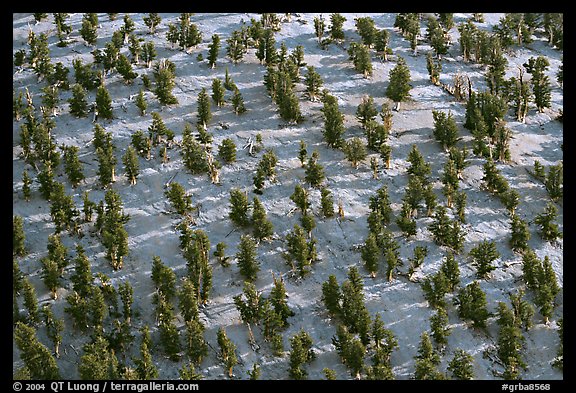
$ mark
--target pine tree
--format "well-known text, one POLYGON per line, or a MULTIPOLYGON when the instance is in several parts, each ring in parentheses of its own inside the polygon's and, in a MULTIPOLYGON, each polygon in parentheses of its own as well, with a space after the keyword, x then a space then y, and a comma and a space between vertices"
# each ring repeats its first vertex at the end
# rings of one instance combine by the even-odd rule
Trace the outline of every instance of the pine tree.
POLYGON ((459 380, 470 380, 474 379, 473 357, 467 352, 461 349, 457 349, 454 353, 452 360, 448 363, 448 371, 452 374, 452 379, 459 380))
POLYGON ((400 101, 404 101, 408 98, 411 87, 409 83, 411 79, 410 72, 403 57, 399 57, 397 64, 390 72, 389 77, 390 82, 386 90, 386 96, 397 103, 397 110, 399 110, 400 101))
POLYGON ((433 338, 438 348, 444 348, 447 344, 447 336, 450 334, 451 330, 448 326, 448 316, 446 310, 442 307, 438 307, 435 314, 430 317, 430 326, 433 338))
POLYGON ((217 339, 220 350, 219 354, 220 358, 224 365, 228 374, 229 379, 233 377, 233 368, 237 363, 237 358, 235 353, 236 349, 236 345, 227 337, 225 328, 221 326, 218 330, 217 335, 217 339))
POLYGON ((322 98, 323 106, 321 110, 324 118, 324 124, 323 135, 328 146, 335 148, 339 148, 343 145, 344 141, 342 137, 345 131, 343 120, 344 120, 344 115, 339 111, 337 99, 332 95, 325 93, 322 98))
POLYGON ((244 101, 241 93, 239 89, 235 87, 234 92, 232 99, 233 110, 236 115, 239 115, 246 112, 247 110, 244 104, 244 101))
POLYGON ((427 63, 427 68, 429 76, 430 81, 436 86, 440 85, 440 74, 442 70, 442 66, 441 62, 439 58, 434 59, 431 53, 429 52, 426 57, 427 63))
POLYGON ((523 65, 527 72, 532 75, 531 83, 534 96, 534 101, 539 112, 543 112, 545 108, 550 108, 551 92, 549 77, 545 74, 550 64, 547 58, 543 56, 539 56, 536 58, 532 57, 523 65))
POLYGON ((440 363, 440 357, 436 350, 433 347, 428 332, 424 331, 421 336, 420 344, 418 348, 418 354, 415 358, 415 368, 414 379, 419 380, 438 380, 445 379, 445 375, 436 368, 440 363))
POLYGON ((376 237, 374 233, 370 233, 367 238, 364 245, 361 250, 361 257, 365 264, 366 268, 370 273, 371 277, 374 278, 378 270, 379 258, 381 251, 377 243, 376 237))
POLYGON ((93 282, 93 276, 91 271, 90 262, 85 254, 84 249, 79 243, 76 247, 76 257, 74 260, 74 273, 71 275, 70 280, 73 285, 73 290, 81 296, 86 298, 90 292, 90 289, 93 282))
POLYGON ((196 174, 205 173, 209 171, 208 156, 206 147, 202 146, 194 137, 188 124, 187 124, 184 129, 182 141, 182 148, 181 152, 185 166, 191 173, 196 174))
POLYGON ((33 326, 40 322, 40 317, 35 287, 31 283, 27 277, 25 277, 22 282, 23 288, 24 307, 25 307, 27 312, 26 323, 33 326))
POLYGON ((149 29, 151 34, 155 33, 156 29, 161 22, 161 18, 159 14, 155 13, 149 13, 148 16, 143 16, 143 20, 145 24, 149 29))
POLYGON ((289 363, 290 367, 289 372, 290 377, 297 380, 307 379, 308 373, 303 367, 306 363, 309 363, 317 357, 312 349, 312 340, 309 334, 303 330, 301 330, 290 338, 291 350, 289 354, 289 363))
POLYGON ((422 289, 424 293, 424 297, 432 307, 437 308, 441 307, 445 307, 445 296, 449 291, 451 283, 450 283, 443 270, 442 269, 430 277, 426 277, 422 284, 422 289))
POLYGON ((242 235, 236 256, 238 263, 239 269, 242 276, 247 280, 251 282, 257 280, 257 274, 260 269, 259 264, 256 258, 256 244, 253 238, 249 235, 242 235))
POLYGON ((389 45, 389 34, 386 29, 382 29, 376 31, 374 39, 374 48, 379 56, 385 61, 388 61, 388 56, 391 52, 389 45))
POLYGON ((488 318, 489 314, 486 307, 486 296, 483 290, 482 290, 478 281, 474 281, 465 287, 460 289, 454 302, 458 307, 458 315, 463 319, 467 319, 471 320, 474 327, 486 329, 486 319, 488 318))
POLYGON ((153 67, 153 75, 155 79, 156 86, 154 92, 161 105, 171 105, 179 103, 177 99, 172 93, 172 91, 175 86, 175 65, 170 60, 162 59, 156 62, 153 67))
POLYGON ((191 363, 192 364, 184 365, 178 370, 179 376, 181 380, 202 380, 203 378, 202 374, 196 372, 195 365, 191 363))
POLYGON ((232 222, 241 227, 245 227, 249 225, 250 221, 248 214, 249 203, 246 194, 235 188, 230 191, 230 208, 229 217, 232 221, 232 222))
POLYGON ((323 80, 319 73, 316 71, 314 66, 307 66, 307 73, 305 78, 306 92, 310 100, 314 102, 320 94, 320 90, 323 85, 323 80))
POLYGON ((149 380, 158 378, 159 372, 153 361, 152 356, 150 352, 151 348, 150 347, 152 343, 151 340, 148 326, 146 324, 140 329, 142 338, 139 350, 140 358, 136 359, 133 359, 136 367, 136 372, 138 376, 138 379, 145 380, 149 380))
POLYGON ((32 180, 29 176, 27 171, 25 170, 23 171, 22 184, 23 182, 22 190, 23 196, 25 201, 29 201, 31 197, 31 190, 30 185, 32 184, 32 180))
POLYGON ((271 237, 274 233, 272 224, 267 217, 265 208, 258 198, 255 196, 253 200, 253 211, 251 221, 253 228, 253 235, 255 239, 259 242, 263 240, 271 237))
POLYGON ((226 49, 228 57, 232 60, 233 64, 237 64, 241 61, 243 57, 246 52, 246 50, 242 42, 243 41, 241 32, 238 30, 234 30, 231 35, 226 41, 227 43, 227 47, 226 49))
POLYGON ((308 241, 304 229, 295 223, 293 231, 286 235, 287 251, 286 258, 292 268, 293 271, 297 271, 300 277, 302 278, 309 273, 309 266, 315 261, 317 256, 315 247, 316 241, 313 237, 308 236, 308 241))
POLYGON ((53 299, 57 299, 57 291, 61 284, 60 280, 61 276, 57 262, 52 259, 48 257, 43 257, 40 261, 42 265, 42 271, 41 275, 44 283, 50 292, 53 299))
POLYGON ((38 339, 35 329, 21 322, 17 322, 13 331, 14 340, 20 352, 20 357, 24 363, 24 367, 29 375, 30 379, 41 380, 56 380, 61 379, 60 373, 56 361, 49 351, 38 339))
POLYGON ((38 173, 37 178, 38 182, 40 183, 39 190, 43 198, 50 201, 50 196, 54 187, 55 182, 54 177, 54 173, 52 169, 52 165, 49 161, 44 163, 40 172, 38 173))
POLYGON ((122 162, 123 162, 126 175, 130 181, 130 185, 135 185, 137 181, 139 168, 138 156, 135 149, 130 145, 129 145, 126 152, 122 158, 122 162))
POLYGON ((72 97, 68 101, 70 108, 70 113, 77 117, 86 117, 88 112, 88 104, 86 98, 86 91, 81 84, 76 83, 72 87, 72 97))
POLYGON ((204 334, 205 326, 197 319, 192 319, 185 322, 186 332, 184 349, 188 355, 191 363, 194 364, 199 365, 208 353, 208 345, 204 338, 204 334))
POLYGON ((131 84, 138 75, 132 68, 132 64, 124 54, 120 54, 117 61, 116 68, 117 72, 123 77, 125 84, 131 84))
POLYGON ((217 60, 218 54, 220 47, 220 38, 218 34, 213 34, 212 37, 212 41, 210 45, 209 46, 209 51, 208 62, 211 69, 215 68, 216 60, 217 60))
POLYGON ((46 327, 47 334, 49 338, 52 342, 54 346, 54 352, 57 358, 60 358, 59 349, 63 338, 61 334, 64 329, 64 320, 56 318, 53 313, 51 305, 47 304, 43 306, 42 311, 43 320, 46 327))
POLYGON ((212 98, 218 107, 223 106, 225 102, 224 98, 225 90, 224 86, 222 84, 221 80, 217 78, 215 78, 212 82, 212 98))
POLYGON ((359 137, 354 137, 349 141, 345 142, 343 149, 347 159, 351 162, 353 167, 356 168, 358 167, 358 164, 366 158, 367 154, 366 148, 364 142, 359 137))
POLYGON ((488 60, 488 69, 485 76, 489 89, 490 93, 497 95, 502 94, 506 83, 504 78, 508 62, 506 58, 503 54, 498 41, 495 41, 493 50, 488 60))
POLYGON ((325 30, 325 21, 323 17, 322 16, 318 17, 314 17, 314 26, 315 34, 317 38, 319 43, 321 43, 325 30))
POLYGON ((308 191, 299 184, 296 184, 293 193, 290 198, 302 212, 302 215, 306 215, 308 208, 310 204, 308 200, 308 191))
POLYGON ((323 216, 327 218, 335 216, 334 215, 334 205, 332 195, 330 190, 325 187, 322 187, 320 191, 321 191, 321 204, 322 212, 323 216))
POLYGON ((377 31, 373 19, 369 17, 363 17, 359 18, 355 18, 355 26, 358 32, 362 39, 363 44, 369 47, 373 45, 376 37, 377 31))
POLYGON ((341 298, 341 294, 339 285, 334 275, 330 275, 327 280, 322 285, 322 300, 329 314, 333 317, 339 316, 341 312, 340 304, 341 298))
POLYGON ((324 169, 322 165, 318 163, 319 155, 318 151, 314 150, 310 158, 309 159, 305 169, 305 179, 311 186, 315 188, 319 188, 322 184, 325 178, 324 169))
POLYGON ((494 267, 493 262, 501 256, 496 247, 495 241, 484 240, 476 246, 470 250, 469 254, 472 258, 472 264, 476 267, 477 271, 476 275, 478 279, 487 279, 489 276, 491 271, 495 270, 495 265, 494 267))
MULTIPOLYGON (((152 66, 152 62, 156 59, 157 53, 154 43, 150 41, 142 45, 142 51, 141 49, 142 59, 146 63, 146 68, 150 68, 152 66)), ((144 86, 145 88, 150 89, 149 82, 148 87, 145 81, 144 86)), ((168 95, 167 99, 173 102, 168 95)), ((142 78, 147 77, 145 74, 142 78)), ((162 76, 159 80, 162 81, 162 76)))
POLYGON ((260 372, 261 374, 260 367, 257 363, 254 363, 252 368, 248 373, 250 381, 251 380, 258 380, 260 377, 260 372))
POLYGON ((563 163, 561 162, 556 165, 551 165, 548 169, 548 173, 544 182, 546 190, 551 199, 556 202, 563 197, 563 163))
POLYGON ((207 92, 205 88, 202 89, 198 96, 198 113, 197 115, 198 123, 203 125, 205 129, 212 116, 210 106, 210 100, 207 92))
POLYGON ((348 51, 349 55, 349 59, 353 61, 354 67, 356 71, 363 74, 364 78, 372 76, 373 71, 371 60, 370 51, 367 46, 362 44, 352 43, 350 46, 348 51))
POLYGON ((516 252, 522 253, 528 249, 528 242, 530 239, 531 235, 528 229, 528 224, 517 215, 513 215, 511 218, 511 238, 509 239, 509 243, 512 250, 516 252))
POLYGON ((434 121, 434 129, 433 133, 438 142, 440 142, 444 149, 447 151, 454 146, 458 140, 458 129, 455 121, 451 112, 449 111, 447 115, 445 112, 437 111, 433 110, 432 112, 434 121))
POLYGON ((519 327, 514 321, 514 315, 512 310, 508 308, 504 302, 498 302, 498 318, 497 322, 499 326, 498 339, 496 346, 498 356, 502 362, 505 368, 502 377, 506 379, 519 379, 520 369, 525 369, 526 365, 522 353, 525 340, 519 327))
POLYGON ((338 13, 334 13, 330 15, 331 26, 330 27, 330 36, 332 40, 339 41, 344 40, 345 37, 343 29, 343 25, 346 20, 345 17, 338 13))
POLYGON ((104 86, 100 86, 97 90, 96 97, 96 108, 98 112, 98 116, 103 118, 109 120, 113 119, 112 104, 112 98, 111 100, 108 90, 104 86))
POLYGON ((409 279, 411 280, 414 273, 415 273, 416 269, 420 267, 424 261, 424 260, 428 254, 428 248, 425 246, 416 246, 413 250, 413 257, 409 259, 410 264, 408 274, 409 279))
POLYGON ((552 242, 559 238, 563 238, 563 233, 559 231, 558 225, 553 222, 557 216, 557 209, 553 203, 549 202, 544 209, 544 211, 537 215, 533 222, 539 227, 540 236, 546 241, 552 242))
POLYGON ((85 177, 82 170, 82 165, 78 157, 78 153, 79 149, 77 146, 68 146, 64 145, 63 149, 64 153, 63 155, 64 161, 64 170, 73 188, 76 188, 79 184, 85 177))
POLYGON ((275 312, 280 318, 282 322, 282 327, 287 327, 288 323, 287 319, 296 314, 289 307, 287 303, 287 297, 288 297, 284 283, 282 278, 278 279, 273 276, 273 281, 274 285, 270 293, 269 300, 273 307, 275 312))
POLYGON ((226 163, 231 163, 236 161, 236 149, 237 149, 236 145, 231 138, 224 138, 218 148, 218 154, 221 159, 226 163))
POLYGON ((379 152, 382 159, 385 164, 386 169, 390 169, 391 167, 391 147, 385 143, 380 144, 379 152))
POLYGON ((13 256, 22 256, 26 254, 25 243, 26 236, 23 227, 23 220, 21 216, 15 215, 13 218, 13 256))
POLYGON ((375 119, 378 114, 378 111, 375 106, 373 97, 369 96, 363 97, 362 102, 358 106, 356 112, 356 118, 360 123, 362 128, 366 129, 368 124, 375 119))

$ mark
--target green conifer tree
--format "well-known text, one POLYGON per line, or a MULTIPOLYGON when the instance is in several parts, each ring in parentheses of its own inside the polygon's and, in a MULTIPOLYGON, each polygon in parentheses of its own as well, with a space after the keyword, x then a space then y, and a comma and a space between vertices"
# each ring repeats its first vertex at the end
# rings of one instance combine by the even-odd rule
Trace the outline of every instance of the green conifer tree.
POLYGON ((259 242, 263 240, 271 237, 274 233, 272 224, 267 217, 266 211, 263 205, 256 195, 253 199, 253 211, 251 221, 253 228, 253 235, 255 239, 259 242))

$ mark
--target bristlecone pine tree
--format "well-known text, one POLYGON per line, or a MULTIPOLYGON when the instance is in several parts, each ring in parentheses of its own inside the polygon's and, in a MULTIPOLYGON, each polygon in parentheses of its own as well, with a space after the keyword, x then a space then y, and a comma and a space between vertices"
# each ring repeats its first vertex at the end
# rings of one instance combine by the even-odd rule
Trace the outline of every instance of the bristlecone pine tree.
POLYGON ((419 380, 441 380, 446 378, 444 374, 437 369, 440 363, 440 356, 433 347, 428 332, 424 331, 421 336, 420 343, 418 349, 418 354, 415 358, 415 366, 414 379, 419 380))
POLYGON ((200 92, 198 96, 198 113, 197 115, 198 123, 202 125, 206 129, 208 123, 212 117, 210 104, 210 100, 207 92, 204 87, 200 92))
POLYGON ((220 350, 219 352, 220 358, 225 367, 229 378, 233 378, 233 367, 237 364, 236 349, 236 345, 227 337, 225 327, 219 327, 217 334, 217 339, 220 350))
POLYGON ((105 197, 106 206, 104 211, 102 231, 101 230, 102 242, 107 250, 106 257, 109 259, 114 270, 118 270, 122 268, 123 262, 123 257, 128 254, 128 235, 123 225, 129 220, 129 216, 122 213, 122 202, 120 197, 116 191, 111 189, 106 192, 105 197))
POLYGON ((448 321, 449 323, 448 315, 445 308, 441 307, 438 307, 435 314, 430 317, 430 325, 432 336, 436 344, 439 349, 443 349, 448 343, 447 338, 451 331, 448 327, 448 321))
POLYGON ((177 214, 184 215, 189 213, 193 210, 191 198, 191 195, 187 194, 185 190, 182 185, 177 182, 171 182, 167 189, 164 193, 170 202, 173 208, 177 214))
POLYGON ((322 213, 324 217, 329 218, 334 216, 334 204, 332 196, 331 191, 325 187, 322 187, 320 191, 321 191, 321 205, 322 213))
POLYGON ((521 369, 526 369, 523 352, 525 339, 522 333, 518 323, 516 323, 513 311, 503 302, 498 302, 498 317, 497 324, 499 325, 498 338, 496 346, 498 356, 503 364, 505 369, 502 375, 503 379, 519 379, 520 375, 521 369))
POLYGON ((458 315, 463 319, 471 320, 474 327, 485 329, 486 327, 486 321, 489 315, 486 306, 486 296, 483 290, 482 290, 478 281, 474 281, 465 287, 460 289, 454 302, 458 307, 458 315))
POLYGON ((52 342, 54 346, 54 353, 58 359, 60 357, 59 350, 63 338, 61 334, 64 329, 64 320, 56 318, 53 313, 51 305, 45 304, 42 309, 42 314, 48 337, 52 342))
POLYGON ((253 211, 251 221, 253 228, 253 235, 255 239, 259 242, 272 236, 274 232, 272 223, 267 217, 266 211, 263 205, 256 195, 253 199, 253 211))
POLYGON ((96 107, 98 112, 98 116, 103 118, 109 120, 113 119, 112 100, 107 89, 103 86, 99 86, 97 90, 96 97, 96 107))
POLYGON ((218 148, 218 154, 221 159, 227 164, 231 163, 236 161, 236 145, 231 138, 224 138, 218 148))
POLYGON ((494 261, 500 257, 500 254, 496 248, 496 243, 493 241, 484 240, 476 246, 470 250, 469 254, 472 258, 472 263, 477 269, 476 275, 478 279, 487 279, 492 271, 496 268, 493 264, 494 261))
POLYGON ((78 157, 78 153, 79 149, 77 146, 67 146, 65 145, 63 149, 64 151, 63 157, 64 159, 64 169, 71 184, 73 188, 76 188, 85 177, 83 173, 83 168, 81 163, 78 157))
POLYGON ((377 243, 376 236, 371 232, 368 236, 366 240, 364 245, 361 250, 361 257, 365 264, 366 269, 370 272, 371 277, 375 277, 378 270, 379 260, 380 255, 381 251, 377 243))
POLYGON ((360 137, 355 137, 350 140, 346 142, 343 147, 344 152, 347 159, 351 162, 353 167, 357 168, 359 163, 365 159, 367 155, 366 146, 360 137))
POLYGON ((345 37, 343 29, 343 25, 346 20, 345 17, 338 13, 334 13, 330 15, 331 26, 329 30, 331 39, 337 41, 344 40, 345 37))
POLYGON ((295 223, 293 231, 286 235, 287 249, 286 258, 292 268, 293 271, 297 271, 298 275, 302 278, 310 272, 310 265, 317 259, 316 246, 315 248, 316 240, 310 236, 307 237, 304 229, 295 223))
POLYGON ((15 215, 13 218, 13 256, 22 256, 26 254, 25 247, 25 233, 23 227, 23 220, 21 216, 15 215))
POLYGON ((243 98, 241 93, 239 89, 235 87, 232 99, 233 110, 236 115, 239 115, 246 112, 247 110, 245 106, 243 98))
POLYGON ((256 244, 251 235, 241 235, 240 241, 236 257, 241 275, 247 280, 251 282, 255 281, 260 268, 259 264, 256 258, 256 244))
POLYGON ((20 352, 20 357, 24 363, 25 372, 31 379, 54 380, 62 379, 56 361, 48 349, 38 340, 35 329, 21 322, 17 322, 14 329, 14 340, 20 352))
POLYGON ((400 109, 400 102, 404 101, 408 98, 411 87, 410 84, 411 79, 410 72, 403 57, 399 57, 397 64, 389 73, 389 84, 386 90, 386 96, 397 103, 396 111, 400 109))
POLYGON ((126 152, 122 158, 123 163, 126 174, 129 180, 131 185, 135 185, 137 181, 139 169, 139 165, 138 156, 135 149, 131 146, 127 147, 126 152))
POLYGON ((473 364, 474 358, 467 352, 461 349, 457 349, 454 353, 452 360, 448 363, 448 371, 451 373, 452 379, 459 380, 470 380, 474 379, 474 369, 473 364))
POLYGON ((319 154, 317 150, 314 150, 311 156, 308 160, 305 170, 305 179, 311 186, 315 188, 319 188, 324 180, 325 179, 324 168, 318 161, 319 157, 319 154))
POLYGON ((307 363, 312 362, 316 357, 316 355, 312 349, 312 340, 310 336, 307 332, 301 330, 296 334, 290 338, 291 350, 289 354, 289 376, 293 379, 300 380, 307 379, 308 374, 303 366, 307 363))
POLYGON ((434 129, 433 134, 436 139, 442 146, 445 151, 447 151, 455 145, 458 140, 458 128, 456 123, 450 110, 447 115, 445 112, 432 110, 434 122, 434 129))
POLYGON ((314 66, 307 66, 307 73, 305 78, 306 92, 311 102, 316 100, 320 94, 320 90, 323 85, 323 81, 320 75, 315 70, 314 66))
POLYGON ((339 148, 344 144, 343 135, 345 131, 343 120, 344 120, 344 115, 339 111, 337 99, 333 96, 325 92, 322 99, 323 107, 321 110, 324 118, 324 124, 323 135, 328 146, 335 148, 339 148))
POLYGON ((80 84, 77 83, 72 86, 72 97, 68 101, 70 108, 70 113, 77 117, 86 117, 88 112, 87 94, 85 88, 80 84))
POLYGON ((241 227, 246 227, 250 224, 250 220, 248 215, 249 203, 246 194, 235 188, 230 191, 230 208, 229 217, 233 223, 241 227))
POLYGON ((534 223, 539 227, 539 231, 540 235, 545 241, 552 242, 559 238, 563 238, 563 233, 559 230, 558 226, 555 222, 557 215, 557 209, 555 205, 551 202, 549 202, 542 213, 538 214, 534 220, 534 223))
POLYGON ((538 56, 537 58, 531 57, 527 63, 523 64, 528 73, 532 75, 531 83, 534 96, 534 101, 539 112, 543 112, 545 108, 550 108, 551 90, 549 78, 546 73, 550 64, 547 58, 543 56, 538 56))
POLYGON ((517 215, 513 215, 511 218, 511 236, 509 242, 511 249, 516 252, 522 253, 528 249, 528 242, 530 239, 531 235, 528 228, 528 224, 517 215))

